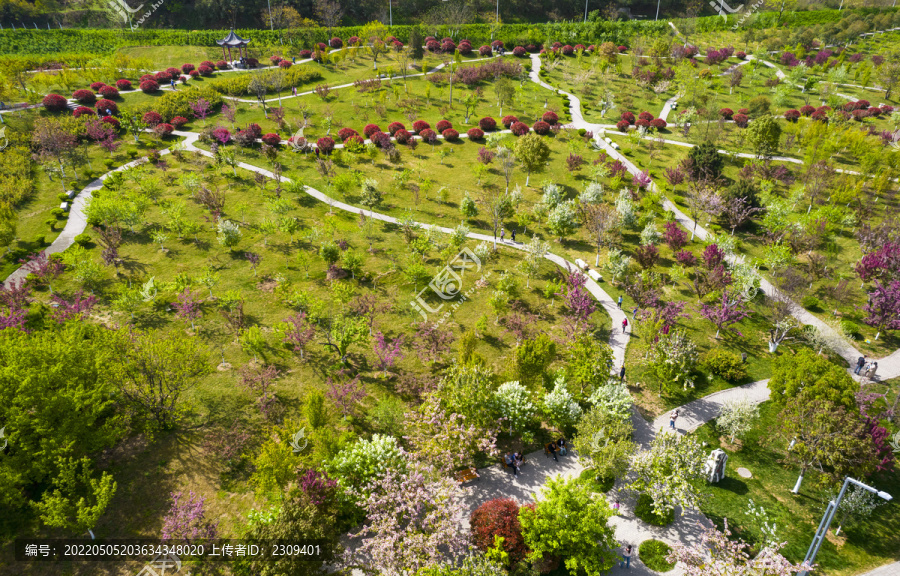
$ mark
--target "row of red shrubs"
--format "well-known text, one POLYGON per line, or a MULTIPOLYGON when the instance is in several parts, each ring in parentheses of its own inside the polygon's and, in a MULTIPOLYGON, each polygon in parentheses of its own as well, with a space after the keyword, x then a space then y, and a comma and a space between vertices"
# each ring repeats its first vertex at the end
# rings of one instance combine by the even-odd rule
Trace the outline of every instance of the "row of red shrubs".
POLYGON ((645 111, 640 113, 636 119, 631 111, 624 111, 616 125, 617 129, 623 132, 627 132, 630 126, 635 126, 639 128, 653 128, 660 130, 667 128, 667 122, 661 118, 656 118, 650 113, 645 111))

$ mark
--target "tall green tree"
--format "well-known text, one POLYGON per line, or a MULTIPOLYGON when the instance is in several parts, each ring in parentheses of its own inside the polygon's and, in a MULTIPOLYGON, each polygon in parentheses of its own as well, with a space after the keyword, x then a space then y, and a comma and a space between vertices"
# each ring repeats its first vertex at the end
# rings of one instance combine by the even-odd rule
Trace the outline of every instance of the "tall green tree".
POLYGON ((524 136, 520 137, 515 146, 515 156, 527 172, 526 181, 526 186, 528 186, 531 172, 540 172, 545 166, 550 156, 550 150, 543 137, 533 132, 530 132, 524 136))
POLYGON ((618 558, 614 550, 616 544, 614 528, 607 523, 613 512, 605 498, 594 498, 590 489, 577 479, 566 480, 560 477, 548 479, 534 507, 521 507, 519 515, 523 537, 527 546, 531 551, 530 558, 535 561, 559 557, 569 573, 585 574, 589 576, 601 576, 614 566, 618 558))
POLYGON ((187 409, 181 401, 181 395, 194 385, 197 379, 211 371, 206 352, 198 341, 179 332, 165 334, 134 330, 119 334, 113 347, 117 361, 108 368, 120 386, 121 393, 136 415, 147 419, 151 427, 161 429, 172 429, 181 421, 187 409))
POLYGON ((524 341, 515 349, 513 369, 515 378, 525 386, 533 388, 542 384, 544 375, 550 364, 555 360, 557 352, 555 341, 546 334, 541 334, 534 338, 524 341))
POLYGON ((860 391, 860 384, 850 376, 845 369, 808 349, 802 349, 795 355, 778 357, 775 362, 772 376, 768 383, 771 402, 782 408, 791 400, 801 395, 810 400, 825 400, 848 409, 855 409, 856 405, 855 395, 860 391))
POLYGON ((630 458, 637 448, 631 439, 633 428, 630 420, 624 421, 599 406, 595 406, 583 416, 577 425, 575 435, 572 440, 572 444, 578 454, 580 460, 587 466, 595 470, 598 478, 621 478, 627 473, 630 458))
MULTIPOLYGON (((116 361, 111 344, 113 333, 88 324, 68 322, 55 329, 27 333, 16 330, 0 330, 0 422, 8 444, 0 460, 0 527, 15 530, 18 522, 23 521, 30 503, 45 499, 48 504, 52 500, 53 490, 58 490, 60 499, 79 493, 84 486, 90 487, 83 470, 74 471, 75 463, 117 443, 126 433, 123 416, 116 410, 116 380, 107 368, 116 361)), ((99 498, 82 508, 75 507, 48 507, 46 518, 78 518, 79 510, 84 521, 75 528, 93 525, 89 520, 103 511, 92 511, 87 508, 96 508, 105 498, 99 498), (50 509, 60 510, 50 515, 50 509)), ((60 522, 53 525, 73 527, 71 522, 60 522)))
POLYGON ((754 152, 758 158, 765 158, 773 155, 778 151, 782 130, 781 126, 771 115, 765 115, 753 120, 746 130, 746 137, 754 152))

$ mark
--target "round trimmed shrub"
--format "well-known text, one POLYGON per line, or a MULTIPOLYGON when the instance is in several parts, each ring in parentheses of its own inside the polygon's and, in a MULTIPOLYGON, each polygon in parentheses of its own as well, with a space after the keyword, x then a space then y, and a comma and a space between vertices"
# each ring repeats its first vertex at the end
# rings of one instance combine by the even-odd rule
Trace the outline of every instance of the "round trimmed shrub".
POLYGON ((209 66, 203 65, 202 65, 198 68, 198 72, 203 76, 209 76, 213 74, 213 68, 209 66))
POLYGON ((407 144, 412 137, 411 133, 404 128, 400 128, 394 132, 394 136, 398 144, 407 144))
POLYGON ((558 120, 559 120, 558 116, 555 112, 551 111, 546 111, 542 116, 542 121, 552 126, 553 125, 557 124, 558 120))
POLYGON ((180 129, 188 123, 188 119, 182 116, 176 116, 171 119, 170 123, 177 129, 180 129))
POLYGON ((74 92, 72 97, 79 103, 93 105, 96 101, 96 96, 94 92, 90 90, 84 89, 79 89, 74 92))
POLYGON ((789 121, 795 122, 799 119, 801 115, 800 111, 794 109, 790 109, 792 110, 787 110, 784 114, 785 119, 789 121))
POLYGON ((373 124, 367 124, 364 128, 363 133, 365 137, 371 139, 372 135, 376 133, 381 131, 377 125, 373 124))
POLYGON ((639 497, 634 512, 635 516, 651 525, 660 526, 666 526, 672 523, 674 519, 674 510, 670 511, 666 516, 659 516, 654 513, 652 498, 644 492, 639 497))
POLYGON ((101 121, 105 123, 109 124, 118 130, 120 128, 120 124, 119 120, 114 117, 110 116, 104 116, 101 121))
POLYGON ((139 79, 140 81, 149 80, 147 79, 151 80, 155 79, 155 76, 151 74, 143 74, 139 79))
POLYGON ((743 51, 738 51, 735 53, 735 57, 741 60, 745 60, 747 56, 747 54, 743 51))
POLYGON ((388 132, 392 135, 390 136, 395 136, 397 131, 403 129, 405 130, 405 126, 401 123, 397 121, 390 123, 388 127, 388 132))
POLYGON ((617 129, 623 133, 627 132, 631 124, 626 120, 622 119, 623 120, 619 120, 616 124, 617 129))
POLYGON ((635 117, 633 113, 629 111, 625 111, 621 114, 620 118, 621 120, 625 120, 629 125, 633 125, 636 121, 635 117))
POLYGON ((471 55, 473 49, 469 42, 461 42, 458 47, 460 54, 466 56, 471 55))
POLYGON ((621 45, 617 47, 618 51, 621 53, 625 52, 627 49, 627 47, 623 45, 621 45))
POLYGON ((130 80, 124 79, 120 79, 116 81, 116 87, 121 91, 128 90, 132 90, 132 84, 130 80))
POLYGON ((110 100, 106 99, 101 99, 96 103, 95 108, 101 113, 105 115, 110 115, 117 116, 119 112, 118 107, 116 103, 110 100))
POLYGON ((335 145, 334 140, 329 137, 325 136, 318 139, 317 142, 317 147, 322 153, 329 154, 333 151, 335 145))
POLYGON ((188 74, 197 67, 190 63, 186 63, 181 66, 181 70, 184 74, 188 74))
POLYGON ((451 142, 455 142, 459 140, 459 132, 452 128, 448 128, 442 132, 442 135, 446 141, 451 142))
POLYGON ((491 42, 491 46, 496 49, 497 48, 505 47, 504 46, 504 42, 500 40, 495 40, 491 42))
POLYGON ((426 121, 422 120, 417 120, 412 125, 413 129, 416 133, 420 133, 423 131, 431 128, 430 124, 426 121))
POLYGON ((78 106, 73 112, 73 117, 78 118, 84 115, 95 115, 95 111, 91 108, 84 106, 78 106))
POLYGON ((513 55, 519 57, 524 57, 528 54, 526 49, 524 47, 520 46, 516 46, 513 50, 513 55))
POLYGON ((808 105, 804 105, 799 110, 802 115, 807 117, 811 115, 812 113, 816 111, 815 107, 808 105))
POLYGON ((248 123, 248 124, 246 129, 253 139, 257 139, 261 137, 263 133, 261 127, 256 123, 248 123))
POLYGON ((436 139, 437 135, 432 129, 428 128, 423 130, 418 133, 425 142, 431 142, 436 139))
POLYGON ((164 71, 160 71, 153 75, 152 79, 160 83, 165 83, 171 81, 171 75, 164 71))
POLYGON ((719 111, 719 116, 727 120, 731 120, 732 119, 734 115, 734 111, 732 109, 728 108, 721 108, 719 111))
POLYGON ((212 68, 215 66, 213 62, 208 60, 205 60, 200 63, 200 66, 206 66, 212 68))
POLYGON ((746 128, 749 122, 749 117, 744 114, 738 113, 733 116, 733 119, 736 125, 741 128, 746 128))
POLYGON ((518 122, 518 118, 512 115, 508 115, 501 118, 501 122, 505 127, 506 129, 510 129, 512 125, 518 122))
POLYGON ((152 127, 157 125, 163 122, 163 118, 158 112, 154 111, 148 111, 142 116, 142 121, 152 127))
POLYGON ((348 38, 348 45, 353 45, 357 44, 360 40, 358 36, 352 36, 348 38))
POLYGON ((341 38, 337 37, 333 37, 329 42, 330 47, 334 49, 339 49, 343 47, 343 41, 341 38))
POLYGON ((68 102, 66 98, 57 94, 48 94, 43 98, 42 103, 45 108, 49 111, 57 112, 67 110, 68 102))
POLYGON ((666 572, 672 570, 676 564, 667 562, 667 558, 672 549, 669 545, 659 540, 649 539, 641 543, 638 550, 638 555, 645 566, 656 572, 666 572))
POLYGON ((427 50, 431 52, 436 52, 441 49, 440 48, 440 43, 439 43, 435 40, 428 40, 425 45, 427 50))
POLYGON ((223 127, 218 127, 213 130, 212 133, 213 138, 220 144, 225 144, 229 143, 232 139, 231 132, 227 128, 223 127))
POLYGON ((827 113, 823 110, 817 110, 811 114, 810 118, 813 120, 827 122, 828 118, 827 113))
POLYGON ((503 549, 509 555, 509 559, 512 564, 522 561, 528 553, 528 549, 524 541, 519 516, 520 507, 514 499, 502 499, 498 498, 486 502, 477 508, 470 517, 471 535, 473 544, 484 552, 494 547, 495 535, 503 538, 503 549))
POLYGON ((865 118, 869 115, 867 110, 858 109, 860 110, 855 110, 852 112, 852 116, 854 120, 859 121, 863 120, 865 118))
POLYGON ((174 130, 174 126, 168 123, 160 123, 155 126, 154 129, 155 132, 158 136, 163 137, 171 135, 174 130))
POLYGON ((303 59, 307 59, 311 57, 312 53, 312 51, 307 49, 304 49, 299 52, 299 56, 303 59))
POLYGON ((489 56, 492 54, 492 50, 490 46, 488 45, 484 45, 479 48, 479 55, 485 57, 489 56))
POLYGON ((517 136, 523 136, 529 132, 530 128, 525 123, 521 122, 517 122, 512 124, 510 128, 513 134, 517 136))
POLYGON ((229 68, 229 66, 227 62, 223 60, 220 60, 216 62, 216 68, 220 70, 224 70, 229 68))
POLYGON ((154 80, 148 79, 141 82, 139 86, 141 91, 145 93, 150 93, 155 92, 159 90, 159 83, 154 80))
POLYGON ((640 120, 646 120, 647 122, 651 122, 654 118, 654 116, 650 113, 646 111, 642 111, 638 116, 639 121, 640 120))
POLYGON ((289 60, 281 60, 278 65, 281 69, 286 69, 284 70, 291 68, 292 64, 293 63, 289 60))
POLYGON ((112 86, 103 86, 99 91, 100 95, 104 98, 110 99, 119 97, 119 93, 118 89, 112 86))
POLYGON ((650 122, 651 127, 660 130, 667 128, 667 122, 661 118, 657 118, 650 122))
POLYGON ((250 68, 254 68, 258 67, 259 63, 258 59, 254 58, 246 58, 245 61, 246 65, 250 68))
POLYGON ((562 47, 562 51, 563 55, 567 56, 571 56, 573 55, 575 50, 573 46, 569 45, 566 45, 562 47))
POLYGON ((166 71, 167 75, 171 78, 176 78, 180 75, 181 71, 179 69, 172 67, 170 67, 166 69, 166 71))
POLYGON ((371 141, 379 148, 386 148, 391 142, 390 136, 386 133, 380 131, 375 133, 371 135, 371 141))
POLYGON ((549 134, 550 130, 550 126, 547 122, 541 121, 537 121, 532 127, 535 133, 541 135, 545 135, 549 134))
POLYGON ((452 53, 456 50, 457 46, 451 39, 447 38, 442 41, 440 47, 442 52, 447 53, 452 53))
POLYGON ((106 85, 104 82, 95 82, 90 84, 91 91, 92 90, 96 92, 101 88, 106 85))
POLYGON ((435 128, 436 132, 442 135, 444 131, 449 128, 452 128, 452 123, 444 119, 437 121, 435 128))
POLYGON ((485 132, 492 131, 496 129, 496 121, 491 117, 483 117, 479 122, 479 128, 485 132))
POLYGON ((339 139, 343 142, 348 138, 354 135, 359 135, 356 131, 352 129, 347 127, 342 127, 338 132, 339 139))
POLYGON ((738 110, 737 113, 742 114, 749 116, 750 112, 750 110, 746 108, 742 108, 738 110))
POLYGON ((198 78, 200 75, 199 71, 195 70, 194 70, 190 72, 189 75, 192 78, 198 78))
POLYGON ((560 42, 554 42, 552 45, 552 49, 555 50, 557 50, 561 48, 562 47, 562 43, 560 42))
POLYGON ((650 126, 650 121, 649 121, 645 119, 641 118, 636 121, 636 127, 641 128, 648 129, 650 126))
POLYGON ((280 136, 274 133, 267 133, 261 137, 263 143, 270 146, 276 146, 280 144, 281 140, 280 136))
POLYGON ((282 57, 278 55, 273 55, 269 57, 269 58, 272 65, 277 65, 282 61, 282 57))
POLYGON ((470 140, 481 140, 484 136, 484 132, 479 128, 472 128, 467 131, 467 134, 470 140))

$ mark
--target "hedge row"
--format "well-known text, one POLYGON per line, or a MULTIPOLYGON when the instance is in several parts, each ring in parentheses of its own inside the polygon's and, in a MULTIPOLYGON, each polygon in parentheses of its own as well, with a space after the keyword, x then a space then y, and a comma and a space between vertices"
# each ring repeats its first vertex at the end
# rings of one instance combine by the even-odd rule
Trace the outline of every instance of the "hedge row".
MULTIPOLYGON (((179 45, 216 46, 215 41, 227 35, 226 30, 139 30, 135 31, 98 29, 14 30, 0 30, 0 54, 46 54, 72 52, 107 53, 115 48, 131 45, 179 45)), ((667 21, 633 21, 615 22, 604 21, 581 23, 560 22, 541 24, 523 24, 503 25, 494 38, 503 41, 509 49, 517 45, 545 43, 547 39, 586 44, 607 41, 625 44, 635 35, 665 34, 668 30, 667 21)), ((279 31, 261 30, 237 30, 237 34, 255 41, 251 46, 279 43, 283 40, 294 46, 309 47, 320 42, 326 43, 333 37, 347 38, 360 35, 362 26, 335 28, 308 28, 279 31)), ((890 8, 878 9, 859 9, 806 11, 783 14, 782 25, 793 27, 814 25, 838 21, 844 16, 854 13, 862 15, 895 10, 890 8)), ((447 26, 425 27, 423 32, 439 37, 469 38, 475 46, 491 41, 490 24, 472 24, 462 26, 452 35, 447 26)), ((737 22, 739 14, 724 20, 719 16, 697 18, 697 31, 725 30, 737 22)), ((754 27, 773 27, 778 19, 777 12, 760 12, 755 17, 754 27)), ((406 44, 413 26, 397 26, 391 27, 391 33, 406 44)), ((674 20, 677 27, 681 20, 674 20)))

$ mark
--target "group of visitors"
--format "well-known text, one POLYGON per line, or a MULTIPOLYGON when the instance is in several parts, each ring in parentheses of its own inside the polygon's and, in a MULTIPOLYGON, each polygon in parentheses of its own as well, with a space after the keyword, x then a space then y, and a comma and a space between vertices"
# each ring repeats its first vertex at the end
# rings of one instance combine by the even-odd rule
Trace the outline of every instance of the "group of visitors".
MULTIPOLYGON (((505 242, 505 232, 506 234, 505 228, 501 227, 500 238, 501 242, 505 242)), ((514 244, 516 241, 516 231, 515 229, 511 229, 511 240, 514 244)))
POLYGON ((549 443, 546 447, 548 455, 553 457, 555 461, 559 462, 558 461, 557 452, 561 455, 566 455, 567 453, 566 443, 565 439, 561 438, 555 442, 549 443))
MULTIPOLYGON (((504 462, 507 467, 512 468, 514 476, 518 476, 521 468, 525 461, 524 453, 519 452, 509 453, 504 456, 504 462)), ((567 455, 567 442, 563 437, 546 445, 546 450, 548 456, 552 456, 554 460, 558 462, 557 454, 562 455, 567 455)))
POLYGON ((517 476, 520 470, 522 464, 524 464, 525 459, 523 454, 520 452, 516 452, 514 453, 510 453, 505 455, 505 462, 507 467, 511 467, 513 470, 514 476, 517 476))
POLYGON ((859 375, 869 380, 874 380, 877 371, 878 363, 874 361, 869 361, 865 355, 858 358, 854 372, 854 374, 859 375))

